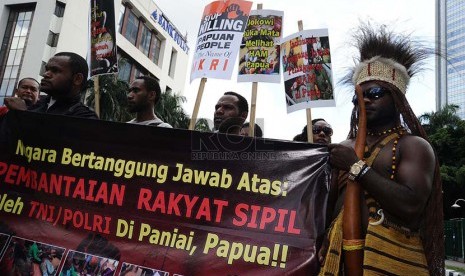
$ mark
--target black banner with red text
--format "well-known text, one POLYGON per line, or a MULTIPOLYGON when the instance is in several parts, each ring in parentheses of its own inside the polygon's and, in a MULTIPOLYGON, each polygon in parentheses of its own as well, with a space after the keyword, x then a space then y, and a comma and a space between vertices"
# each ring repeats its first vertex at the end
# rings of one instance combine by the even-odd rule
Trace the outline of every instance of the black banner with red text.
POLYGON ((35 275, 58 274, 69 275, 163 275, 312 275, 318 272, 317 251, 325 226, 325 213, 329 181, 328 153, 326 147, 309 144, 162 128, 14 111, 10 111, 1 123, 0 162, 0 275, 29 271, 35 275))

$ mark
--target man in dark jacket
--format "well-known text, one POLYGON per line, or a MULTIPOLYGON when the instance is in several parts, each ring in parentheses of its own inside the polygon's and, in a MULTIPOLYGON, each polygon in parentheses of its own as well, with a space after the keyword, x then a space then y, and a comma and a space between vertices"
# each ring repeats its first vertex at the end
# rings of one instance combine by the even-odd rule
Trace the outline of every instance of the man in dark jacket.
POLYGON ((40 90, 48 95, 41 99, 34 105, 28 108, 24 103, 17 98, 5 98, 5 104, 9 109, 28 110, 35 112, 87 118, 98 119, 97 115, 90 109, 81 102, 81 92, 85 89, 87 80, 88 70, 88 66, 84 58, 72 52, 61 52, 50 58, 46 65, 44 74, 40 84, 40 90))

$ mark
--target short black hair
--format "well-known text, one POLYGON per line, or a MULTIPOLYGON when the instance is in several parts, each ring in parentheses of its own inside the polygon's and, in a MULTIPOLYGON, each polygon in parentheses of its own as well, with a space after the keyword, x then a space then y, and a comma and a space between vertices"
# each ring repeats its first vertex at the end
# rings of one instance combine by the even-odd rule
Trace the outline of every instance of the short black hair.
POLYGON ((17 85, 18 89, 19 87, 24 80, 30 80, 35 81, 38 85, 39 87, 40 85, 40 84, 36 79, 29 77, 24 77, 26 78, 22 78, 21 81, 20 79, 17 85))
MULTIPOLYGON (((263 137, 263 132, 261 128, 258 124, 255 124, 255 128, 254 131, 255 137, 263 137)), ((248 122, 243 124, 242 128, 248 128, 250 125, 250 123, 248 122)))
POLYGON ((81 56, 75 53, 71 52, 60 52, 54 55, 55 56, 64 56, 69 57, 70 61, 70 66, 73 74, 77 74, 79 73, 83 75, 83 80, 84 80, 81 86, 81 90, 85 88, 87 84, 87 80, 89 72, 89 68, 87 63, 85 59, 81 56))
POLYGON ((144 80, 144 84, 147 91, 155 91, 155 98, 154 105, 155 105, 159 102, 161 94, 161 89, 158 80, 150 76, 140 76, 135 79, 137 79, 144 80))
MULTIPOLYGON (((307 125, 305 125, 301 133, 296 135, 293 139, 293 141, 300 141, 307 142, 308 140, 307 129, 307 125)), ((327 123, 327 121, 325 119, 321 118, 316 118, 311 121, 312 126, 317 122, 322 121, 327 123)))
POLYGON ((224 95, 229 95, 237 97, 239 101, 238 102, 238 108, 240 113, 244 112, 248 112, 249 111, 248 106, 248 101, 241 95, 237 93, 232 91, 227 91, 229 92, 225 92, 224 95))

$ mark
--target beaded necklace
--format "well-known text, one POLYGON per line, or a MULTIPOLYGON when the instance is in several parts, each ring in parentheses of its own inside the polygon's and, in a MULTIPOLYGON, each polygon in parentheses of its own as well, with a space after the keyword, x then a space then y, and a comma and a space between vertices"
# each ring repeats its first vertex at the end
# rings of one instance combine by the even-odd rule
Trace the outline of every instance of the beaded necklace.
POLYGON ((405 133, 405 129, 401 127, 401 128, 397 130, 398 135, 395 139, 393 143, 392 152, 392 159, 391 174, 390 179, 393 180, 394 180, 397 166, 396 161, 396 155, 397 147, 399 140, 405 133))
POLYGON ((401 126, 397 126, 390 129, 386 130, 385 130, 381 132, 368 132, 367 134, 370 136, 381 136, 395 132, 396 132, 401 129, 403 129, 403 127, 401 126))
MULTIPOLYGON (((397 133, 398 135, 394 138, 392 150, 391 174, 390 177, 391 180, 394 180, 397 167, 397 163, 396 156, 398 145, 399 140, 406 132, 406 130, 401 126, 396 126, 396 127, 374 134, 373 132, 369 132, 368 135, 373 136, 379 136, 380 138, 374 143, 372 147, 377 146, 381 139, 383 139, 386 134, 397 133)), ((371 149, 369 149, 366 145, 365 150, 365 156, 363 157, 367 157, 371 154, 371 149)))

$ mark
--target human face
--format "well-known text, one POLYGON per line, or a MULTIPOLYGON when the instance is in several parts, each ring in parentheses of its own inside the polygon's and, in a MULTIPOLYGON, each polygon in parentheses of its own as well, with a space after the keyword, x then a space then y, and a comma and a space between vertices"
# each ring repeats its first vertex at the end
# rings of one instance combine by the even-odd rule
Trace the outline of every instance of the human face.
POLYGON ((331 127, 327 122, 323 121, 317 121, 313 126, 312 128, 313 140, 314 143, 323 144, 327 144, 331 143, 331 137, 333 133, 333 131, 331 127))
POLYGON ((65 56, 54 56, 49 60, 45 66, 45 71, 42 79, 40 83, 40 90, 55 98, 65 97, 73 95, 73 90, 74 75, 71 69, 70 64, 69 57, 65 56))
POLYGON ((239 112, 238 104, 239 100, 235 96, 231 95, 225 95, 220 98, 218 102, 215 106, 214 119, 214 124, 215 128, 221 133, 229 133, 239 131, 245 119, 245 116, 239 112))
POLYGON ((370 82, 362 83, 361 87, 364 92, 364 100, 366 111, 367 121, 367 125, 372 127, 377 126, 381 126, 395 122, 398 115, 396 110, 394 101, 392 95, 392 91, 388 89, 384 88, 384 92, 378 95, 379 97, 371 96, 367 95, 367 91, 374 88, 381 87, 380 85, 375 82, 370 82), (379 95, 384 94, 381 96, 379 95))
POLYGON ((249 127, 243 127, 242 129, 241 127, 240 135, 248 137, 249 135, 249 127))
POLYGON ((30 106, 36 103, 38 98, 39 92, 39 84, 35 81, 31 79, 24 79, 19 82, 17 90, 16 88, 16 94, 17 96, 25 101, 27 106, 30 106))
POLYGON ((140 112, 151 106, 150 105, 150 98, 155 93, 149 93, 145 87, 145 83, 143 79, 137 79, 132 82, 127 95, 128 107, 129 112, 135 113, 140 112))

